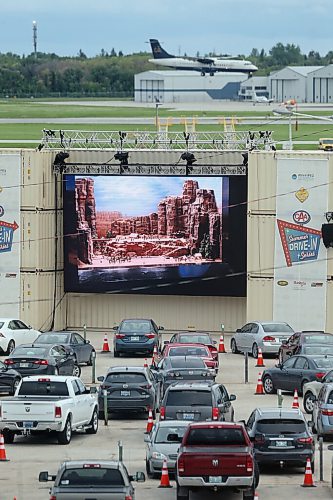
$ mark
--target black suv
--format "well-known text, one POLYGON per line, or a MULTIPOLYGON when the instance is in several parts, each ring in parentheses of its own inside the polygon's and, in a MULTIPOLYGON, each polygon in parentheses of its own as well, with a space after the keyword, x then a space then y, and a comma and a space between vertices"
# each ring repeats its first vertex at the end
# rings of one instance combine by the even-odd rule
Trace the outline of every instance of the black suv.
POLYGON ((274 464, 296 466, 300 466, 304 467, 308 457, 311 461, 312 471, 314 468, 314 459, 315 447, 313 435, 303 414, 299 409, 273 408, 258 408, 253 411, 246 424, 247 431, 254 446, 255 458, 258 464, 274 464))
POLYGON ((279 362, 282 363, 291 356, 298 354, 333 354, 333 335, 329 333, 325 333, 320 331, 303 331, 294 333, 287 341, 283 341, 279 349, 278 356, 279 362))
POLYGON ((218 421, 234 421, 234 410, 231 402, 237 398, 234 394, 229 395, 224 385, 212 382, 195 382, 180 382, 170 385, 165 393, 161 404, 160 413, 160 420, 167 420, 171 419, 176 420, 201 421, 211 420, 218 421))
POLYGON ((153 414, 153 418, 155 418, 159 403, 159 387, 155 380, 154 376, 149 368, 133 366, 131 367, 119 367, 111 367, 104 378, 103 376, 97 378, 101 383, 98 394, 99 410, 99 414, 100 418, 104 418, 104 391, 107 390, 107 401, 108 415, 112 412, 126 412, 130 411, 141 412, 147 412, 151 409, 153 414))

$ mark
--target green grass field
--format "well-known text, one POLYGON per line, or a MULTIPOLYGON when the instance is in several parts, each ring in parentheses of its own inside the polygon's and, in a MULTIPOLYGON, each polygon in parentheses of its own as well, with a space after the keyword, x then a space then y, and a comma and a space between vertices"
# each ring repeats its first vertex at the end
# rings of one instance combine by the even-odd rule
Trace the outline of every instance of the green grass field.
MULTIPOLYGON (((154 105, 145 108, 133 107, 91 106, 83 105, 85 100, 78 100, 76 105, 59 103, 54 99, 46 100, 55 104, 46 104, 38 100, 24 100, 13 99, 0 101, 0 118, 11 119, 25 118, 30 119, 39 119, 40 123, 0 123, 0 148, 22 147, 33 148, 40 143, 43 128, 57 130, 61 129, 70 130, 93 130, 154 131, 156 127, 152 124, 148 125, 128 124, 124 125, 116 124, 57 124, 52 122, 52 118, 134 118, 155 118, 156 109, 154 105), (35 141, 32 143, 27 143, 23 141, 35 141)), ((240 124, 235 126, 237 131, 273 130, 273 140, 279 142, 288 140, 289 133, 288 124, 275 123, 279 120, 271 113, 265 113, 257 107, 252 111, 236 112, 240 124), (245 119, 249 116, 262 119, 262 125, 250 125, 242 124, 242 118, 245 119)), ((197 132, 213 131, 224 131, 223 116, 230 116, 230 112, 226 113, 220 112, 184 112, 160 108, 159 113, 159 118, 173 117, 179 121, 183 117, 182 123, 174 124, 169 127, 169 131, 184 131, 185 127, 184 123, 186 119, 191 123, 193 117, 216 117, 216 123, 212 125, 196 123, 197 132)), ((294 145, 298 149, 317 149, 317 142, 320 137, 333 137, 333 124, 324 121, 317 125, 303 124, 298 126, 298 131, 293 124, 292 135, 294 141, 316 141, 316 144, 294 145)), ((324 111, 320 113, 316 111, 312 115, 330 115, 331 111, 324 111)), ((236 113, 231 114, 236 117, 236 113)))

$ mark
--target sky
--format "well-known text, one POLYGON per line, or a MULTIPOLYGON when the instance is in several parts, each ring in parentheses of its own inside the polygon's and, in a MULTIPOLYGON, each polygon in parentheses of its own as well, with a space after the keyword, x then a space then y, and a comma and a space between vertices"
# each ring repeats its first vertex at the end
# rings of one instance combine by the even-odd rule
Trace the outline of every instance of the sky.
POLYGON ((322 55, 333 49, 332 34, 332 0, 184 0, 180 2, 176 0, 121 0, 88 0, 1 0, 0 33, 0 53, 12 52, 21 55, 33 52, 32 21, 37 21, 38 51, 61 55, 75 56, 81 50, 89 57, 99 54, 103 48, 107 53, 113 48, 126 54, 151 50, 146 42, 151 38, 158 38, 167 51, 176 55, 181 54, 194 55, 198 52, 202 55, 211 52, 234 55, 243 54, 248 55, 253 48, 268 50, 278 42, 298 44, 304 54, 316 49, 322 55))
MULTIPOLYGON (((150 177, 127 177, 123 176, 119 177, 109 176, 92 176, 94 179, 94 189, 97 211, 118 211, 127 216, 138 216, 147 215, 153 212, 157 212, 159 200, 160 201, 167 196, 181 196, 183 185, 186 179, 183 177, 166 177, 162 176, 150 177)), ((200 178, 190 177, 190 179, 198 181, 199 188, 204 189, 214 189, 217 204, 221 207, 222 203, 222 182, 220 178, 208 177, 202 177, 200 178)))

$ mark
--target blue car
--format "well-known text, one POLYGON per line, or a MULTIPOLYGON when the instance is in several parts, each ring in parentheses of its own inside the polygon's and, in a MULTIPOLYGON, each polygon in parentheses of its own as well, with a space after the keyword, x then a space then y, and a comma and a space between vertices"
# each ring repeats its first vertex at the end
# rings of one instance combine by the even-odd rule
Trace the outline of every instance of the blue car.
POLYGON ((317 430, 318 436, 333 436, 333 383, 324 383, 319 393, 318 398, 314 402, 313 414, 313 418, 314 430, 317 430))
POLYGON ((113 346, 114 344, 114 357, 118 357, 122 354, 130 354, 141 353, 149 355, 153 355, 154 348, 156 345, 158 352, 161 345, 161 336, 160 331, 164 329, 164 328, 160 326, 158 327, 152 319, 123 319, 119 326, 113 328, 115 331, 113 346))

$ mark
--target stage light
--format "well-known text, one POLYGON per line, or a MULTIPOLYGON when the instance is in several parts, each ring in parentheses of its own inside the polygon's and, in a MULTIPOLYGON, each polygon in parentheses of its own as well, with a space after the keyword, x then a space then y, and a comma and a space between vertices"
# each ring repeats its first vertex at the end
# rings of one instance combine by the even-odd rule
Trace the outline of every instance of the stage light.
POLYGON ((65 159, 69 158, 69 153, 65 152, 62 151, 62 152, 57 153, 54 160, 53 165, 65 165, 65 159))
POLYGON ((184 152, 181 156, 181 159, 186 161, 186 175, 189 175, 193 170, 193 166, 192 168, 193 163, 197 161, 193 153, 188 152, 184 152))
POLYGON ((242 153, 243 161, 243 166, 246 166, 247 168, 248 164, 248 153, 246 152, 247 153, 242 153))
POLYGON ((125 151, 117 151, 119 152, 115 153, 114 158, 119 161, 120 161, 120 172, 121 174, 128 170, 129 169, 128 162, 129 153, 125 151))

